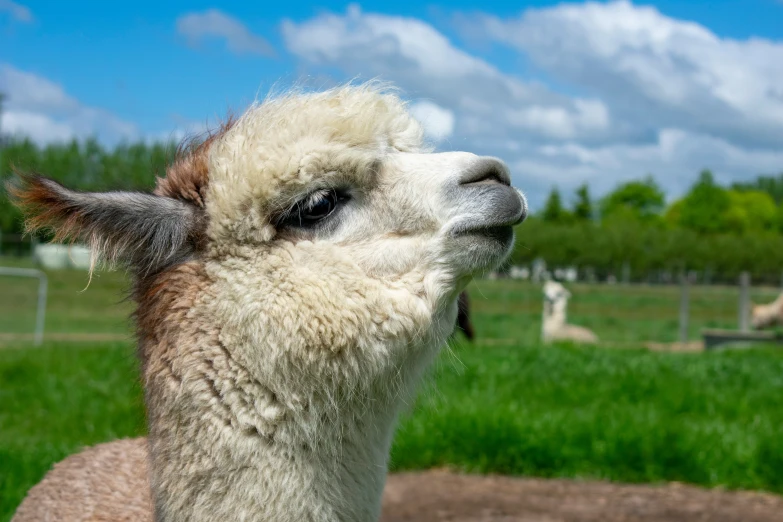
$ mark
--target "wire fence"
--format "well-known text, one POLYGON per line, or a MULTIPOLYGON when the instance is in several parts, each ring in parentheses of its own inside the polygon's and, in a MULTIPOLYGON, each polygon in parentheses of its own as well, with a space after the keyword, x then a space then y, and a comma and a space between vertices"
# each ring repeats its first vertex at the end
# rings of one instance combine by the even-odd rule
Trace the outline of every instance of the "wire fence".
MULTIPOLYGON (((748 276, 744 292, 740 281, 742 274, 713 274, 712 281, 729 281, 734 279, 734 284, 706 284, 702 274, 686 273, 663 282, 635 282, 599 281, 585 278, 568 281, 564 276, 559 279, 571 294, 567 307, 567 323, 587 327, 598 336, 602 343, 678 343, 698 341, 704 330, 713 329, 739 330, 751 328, 751 310, 754 304, 765 304, 773 301, 782 293, 779 286, 755 283, 748 276)), ((525 272, 518 269, 503 274, 491 274, 484 280, 478 281, 474 289, 474 313, 481 317, 480 322, 491 325, 484 330, 488 337, 496 339, 508 338, 508 332, 516 332, 516 338, 526 343, 539 342, 541 338, 543 307, 542 281, 531 279, 531 271, 525 272)), ((772 274, 768 274, 761 282, 773 280, 772 274)), ((554 274, 545 275, 555 279, 554 274)))
MULTIPOLYGON (((628 282, 595 278, 586 270, 562 270, 536 274, 532 267, 513 267, 502 274, 491 274, 471 285, 471 316, 482 341, 512 344, 536 344, 541 342, 543 306, 542 280, 546 277, 560 280, 572 294, 567 307, 567 322, 593 330, 603 344, 675 343, 699 341, 705 329, 724 329, 737 330, 749 325, 751 305, 770 303, 782 292, 779 286, 767 283, 775 279, 772 273, 758 279, 750 278, 744 295, 738 274, 713 274, 707 277, 703 274, 692 272, 670 277, 657 274, 644 278, 628 278, 628 282)), ((106 306, 121 300, 128 282, 121 273, 98 273, 87 292, 82 292, 87 285, 86 272, 72 269, 48 271, 52 285, 50 300, 47 306, 46 333, 125 334, 130 331, 126 319, 130 305, 106 306)), ((39 283, 30 279, 0 276, 0 335, 29 334, 35 331, 39 283)), ((32 268, 39 267, 29 255, 21 257, 0 257, 0 265, 32 268)))

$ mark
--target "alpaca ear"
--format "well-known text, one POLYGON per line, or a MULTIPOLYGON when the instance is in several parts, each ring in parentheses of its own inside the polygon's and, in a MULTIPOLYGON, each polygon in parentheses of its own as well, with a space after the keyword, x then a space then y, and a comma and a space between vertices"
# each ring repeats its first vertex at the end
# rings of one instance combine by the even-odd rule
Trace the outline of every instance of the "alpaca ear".
POLYGON ((121 261, 140 275, 160 270, 165 266, 184 259, 197 248, 200 237, 201 212, 190 204, 168 197, 139 192, 82 192, 69 189, 50 179, 36 175, 22 175, 15 184, 9 184, 8 191, 15 203, 26 215, 26 230, 50 229, 54 232, 55 240, 81 240, 88 243, 92 251, 92 268, 99 257, 108 262, 121 261))

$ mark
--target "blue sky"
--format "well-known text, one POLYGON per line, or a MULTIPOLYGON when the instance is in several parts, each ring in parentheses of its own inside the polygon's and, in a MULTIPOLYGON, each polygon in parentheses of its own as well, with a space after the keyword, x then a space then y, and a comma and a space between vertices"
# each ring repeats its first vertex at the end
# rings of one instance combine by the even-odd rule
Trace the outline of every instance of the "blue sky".
POLYGON ((723 182, 783 171, 783 0, 633 3, 625 0, 610 2, 393 2, 153 2, 69 2, 0 0, 0 90, 8 95, 1 126, 5 133, 25 134, 42 143, 94 135, 109 145, 122 140, 178 138, 186 133, 200 131, 230 110, 238 110, 273 87, 282 88, 298 82, 318 88, 353 78, 382 77, 400 86, 440 150, 462 149, 501 157, 510 164, 516 183, 528 192, 535 208, 553 185, 568 193, 584 181, 599 195, 622 181, 652 173, 672 198, 682 193, 702 168, 712 168, 723 182))

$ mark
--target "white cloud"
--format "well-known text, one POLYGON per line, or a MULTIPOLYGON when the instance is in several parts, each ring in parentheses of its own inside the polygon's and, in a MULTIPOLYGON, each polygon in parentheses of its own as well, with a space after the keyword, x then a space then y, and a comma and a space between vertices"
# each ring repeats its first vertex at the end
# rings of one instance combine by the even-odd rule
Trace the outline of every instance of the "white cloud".
POLYGON ((723 137, 729 140, 749 144, 783 145, 783 49, 783 43, 753 38, 746 40, 722 39, 701 25, 667 17, 652 7, 636 6, 626 0, 605 3, 563 4, 551 8, 530 9, 511 21, 486 16, 482 21, 486 38, 502 42, 523 53, 548 72, 589 90, 611 104, 612 112, 653 128, 676 126, 723 137))
POLYGON ((202 12, 185 14, 177 19, 176 26, 178 33, 186 37, 190 45, 195 46, 201 41, 210 37, 224 40, 228 49, 237 54, 250 54, 264 56, 274 56, 274 48, 263 38, 254 34, 240 21, 216 9, 210 9, 202 12))
POLYGON ((85 105, 67 94, 60 85, 40 76, 17 69, 7 64, 0 64, 0 90, 7 95, 2 116, 1 128, 4 134, 21 135, 27 136, 37 142, 42 143, 95 136, 104 142, 112 143, 125 139, 136 139, 140 136, 136 125, 125 121, 105 110, 85 105))
POLYGON ((508 133, 527 134, 532 140, 565 134, 569 137, 608 129, 609 113, 598 99, 573 99, 556 94, 542 85, 523 81, 503 73, 494 66, 457 48, 443 35, 430 25, 418 19, 362 13, 357 6, 351 6, 345 15, 324 14, 301 23, 285 20, 282 25, 282 32, 288 50, 312 66, 336 67, 349 76, 382 77, 402 86, 413 99, 426 98, 455 114, 457 124, 454 132, 493 135, 496 139, 508 133), (535 105, 543 116, 536 122, 521 122, 515 110, 535 105))
POLYGON ((0 0, 0 13, 6 12, 14 19, 20 22, 29 23, 33 21, 33 15, 29 8, 23 5, 16 3, 11 0, 0 0))
POLYGON ((609 123, 608 109, 600 102, 593 100, 581 100, 577 99, 571 112, 559 106, 541 106, 535 105, 511 110, 507 115, 509 122, 515 126, 539 131, 544 136, 557 139, 571 139, 595 131, 607 130, 609 123))
POLYGON ((719 179, 738 180, 783 171, 783 70, 783 41, 723 39, 698 24, 666 17, 652 7, 638 7, 625 0, 606 3, 589 2, 526 10, 518 18, 508 19, 472 14, 465 25, 471 37, 498 42, 518 52, 561 86, 580 95, 566 95, 541 83, 506 72, 459 47, 431 25, 414 18, 365 13, 352 5, 345 14, 326 13, 301 22, 283 21, 282 31, 286 47, 313 71, 338 69, 345 77, 381 77, 400 85, 412 100, 424 99, 454 116, 450 134, 443 145, 502 157, 510 163, 516 183, 531 195, 534 207, 554 184, 567 191, 588 180, 598 193, 610 189, 618 182, 653 173, 670 195, 682 193, 704 167, 713 169, 719 179))
POLYGON ((22 135, 30 138, 39 143, 61 142, 66 141, 74 136, 74 130, 69 124, 56 121, 47 115, 39 113, 15 110, 17 111, 7 111, 2 114, 2 129, 4 134, 17 135, 22 135))
POLYGON ((423 126, 427 136, 436 141, 441 141, 452 135, 454 131, 455 119, 453 112, 427 100, 414 103, 410 106, 410 110, 413 115, 423 126))
POLYGON ((657 181, 666 188, 669 196, 680 196, 693 183, 702 169, 720 167, 715 171, 718 180, 727 183, 733 181, 748 180, 760 173, 780 172, 783 167, 783 150, 765 149, 747 149, 714 136, 667 128, 659 131, 654 141, 641 144, 615 143, 594 147, 589 147, 575 143, 551 144, 533 148, 511 165, 518 171, 527 173, 531 181, 540 192, 549 189, 555 180, 571 188, 586 180, 598 193, 610 190, 619 182, 638 178, 647 173, 653 173, 657 181))

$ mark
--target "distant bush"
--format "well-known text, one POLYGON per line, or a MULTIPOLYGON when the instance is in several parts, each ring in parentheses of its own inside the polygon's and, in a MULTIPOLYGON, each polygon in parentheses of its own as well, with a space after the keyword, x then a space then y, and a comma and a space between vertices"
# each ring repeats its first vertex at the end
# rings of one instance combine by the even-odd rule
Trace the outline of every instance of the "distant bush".
MULTIPOLYGON (((157 176, 162 176, 175 151, 175 144, 151 143, 122 144, 111 150, 104 148, 95 140, 48 145, 40 147, 28 139, 11 139, 3 149, 0 159, 0 173, 3 183, 12 176, 13 168, 26 172, 36 172, 52 178, 70 187, 85 190, 101 190, 110 188, 132 190, 151 189, 157 176)), ((18 233, 22 230, 21 214, 10 202, 4 187, 0 193, 0 231, 18 233)))
POLYGON ((754 282, 779 283, 783 267, 783 235, 775 231, 753 231, 739 235, 734 233, 702 235, 692 230, 654 225, 643 225, 637 222, 620 220, 601 223, 552 224, 533 216, 517 229, 517 241, 510 262, 516 264, 528 264, 537 257, 545 259, 549 266, 564 266, 591 267, 601 278, 611 273, 618 277, 627 262, 633 280, 643 280, 657 271, 668 271, 676 274, 684 269, 713 273, 713 282, 735 282, 739 273, 746 270, 751 272, 754 282))

